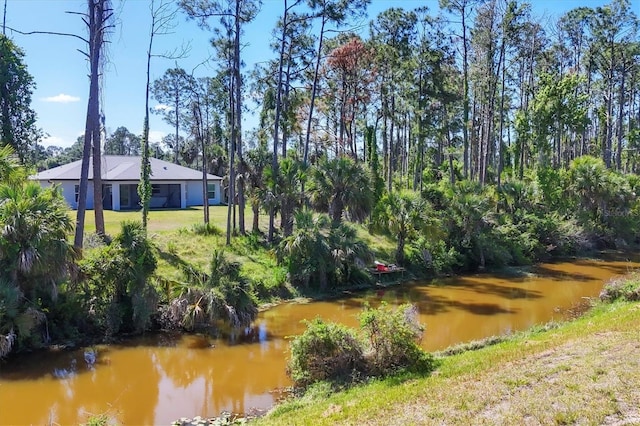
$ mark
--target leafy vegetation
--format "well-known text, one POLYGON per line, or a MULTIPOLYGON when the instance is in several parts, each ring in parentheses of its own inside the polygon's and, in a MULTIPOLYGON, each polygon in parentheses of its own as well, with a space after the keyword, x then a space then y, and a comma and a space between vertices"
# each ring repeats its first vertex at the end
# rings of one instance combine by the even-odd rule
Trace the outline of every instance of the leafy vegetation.
POLYGON ((606 283, 600 295, 600 300, 608 302, 613 302, 617 300, 632 301, 640 301, 640 275, 636 273, 628 277, 622 277, 614 279, 606 283))
MULTIPOLYGON (((23 65, 23 53, 9 38, 1 37, 4 65, 0 77, 0 122, 3 141, 14 148, 0 148, 0 355, 59 339, 142 331, 160 326, 194 330, 213 327, 221 321, 236 325, 250 322, 259 304, 299 295, 323 295, 374 281, 366 268, 376 259, 405 267, 413 278, 525 264, 600 248, 634 248, 640 243, 640 156, 638 19, 627 0, 614 0, 600 7, 572 9, 560 18, 551 32, 541 26, 526 2, 441 0, 442 12, 392 8, 371 19, 368 38, 343 30, 354 18, 364 16, 368 2, 333 0, 286 3, 278 27, 277 60, 260 63, 251 75, 242 72, 242 26, 260 17, 256 1, 181 0, 178 9, 213 35, 212 45, 221 60, 212 65, 213 75, 197 79, 176 64, 152 85, 154 100, 172 105, 162 113, 176 132, 156 146, 150 146, 147 95, 144 134, 139 138, 122 126, 107 138, 107 152, 144 155, 140 189, 143 212, 120 213, 105 226, 96 218, 97 238, 81 253, 67 243, 73 227, 58 189, 44 189, 26 180, 33 157, 41 169, 90 156, 80 141, 66 150, 34 146, 40 137, 30 105, 34 82, 23 65), (149 212, 150 187, 148 161, 150 155, 219 174, 226 180, 226 214, 219 208, 174 212, 149 212), (245 92, 259 93, 260 123, 248 134, 242 132, 245 92), (250 234, 245 226, 245 203, 248 198, 254 216, 250 234)), ((401 317, 373 312, 365 313, 368 344, 360 350, 375 375, 405 364, 429 365, 411 344, 416 330, 401 329, 401 317), (393 351, 380 342, 391 342, 403 350, 393 351)), ((611 287, 605 297, 636 297, 633 289, 611 287)), ((92 139, 99 137, 97 97, 93 97, 92 139)), ((168 10, 163 1, 152 14, 168 10)), ((76 238, 85 232, 79 219, 76 238)), ((171 24, 169 16, 154 23, 171 24)))
POLYGON ((320 318, 307 322, 307 328, 303 334, 294 338, 291 343, 291 355, 288 365, 288 373, 296 386, 306 388, 315 383, 325 381, 337 384, 348 384, 360 381, 369 377, 385 377, 403 371, 418 373, 428 373, 434 369, 436 364, 432 356, 424 351, 419 345, 424 330, 417 320, 417 313, 414 306, 404 305, 394 310, 384 305, 376 309, 367 307, 360 316, 361 330, 360 334, 339 324, 325 322, 320 318))

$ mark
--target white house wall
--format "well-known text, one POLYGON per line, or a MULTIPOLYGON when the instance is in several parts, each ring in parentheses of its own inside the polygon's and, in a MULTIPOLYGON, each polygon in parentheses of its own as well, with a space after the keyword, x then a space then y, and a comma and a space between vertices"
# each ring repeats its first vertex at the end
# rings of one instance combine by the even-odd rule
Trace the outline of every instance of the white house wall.
MULTIPOLYGON (((202 181, 154 181, 153 184, 181 184, 181 207, 184 208, 190 206, 203 206, 202 181)), ((58 185, 61 191, 63 196, 70 207, 75 210, 78 206, 75 200, 75 186, 80 183, 76 181, 38 181, 42 187, 48 187, 54 184, 58 185)), ((113 210, 120 210, 120 185, 125 184, 136 184, 139 182, 131 181, 123 181, 117 182, 113 181, 103 182, 112 184, 112 206, 113 210)), ((221 204, 221 194, 220 181, 214 181, 216 190, 215 193, 216 197, 208 200, 210 205, 216 205, 221 204)), ((87 209, 93 209, 94 205, 93 200, 93 182, 89 180, 87 194, 87 209)))
MULTIPOLYGON (((203 190, 201 181, 187 181, 186 202, 186 206, 203 206, 203 190)), ((210 182, 215 184, 216 189, 215 193, 216 197, 208 200, 210 205, 217 205, 221 203, 220 192, 220 181, 216 181, 210 182)))
MULTIPOLYGON (((76 181, 39 181, 40 185, 45 188, 49 187, 53 185, 57 185, 61 191, 61 192, 67 203, 71 208, 75 210, 78 206, 75 197, 75 186, 80 184, 76 181)), ((93 209, 93 183, 89 180, 87 191, 87 209, 93 209)))

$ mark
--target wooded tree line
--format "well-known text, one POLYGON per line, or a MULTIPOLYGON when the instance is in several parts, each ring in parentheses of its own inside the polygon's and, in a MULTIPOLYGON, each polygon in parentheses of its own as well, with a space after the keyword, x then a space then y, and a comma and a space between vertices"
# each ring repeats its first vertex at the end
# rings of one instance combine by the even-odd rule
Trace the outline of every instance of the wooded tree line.
MULTIPOLYGON (((144 132, 139 137, 121 126, 101 144, 95 116, 96 104, 88 104, 87 135, 67 150, 37 148, 40 133, 29 105, 34 83, 22 63, 22 53, 8 38, 2 36, 1 105, 2 139, 14 148, 0 148, 0 355, 49 341, 49 329, 59 337, 90 329, 108 336, 121 331, 143 331, 153 322, 189 330, 224 318, 235 324, 246 323, 255 315, 256 294, 264 285, 249 280, 216 249, 208 273, 183 261, 184 282, 169 283, 154 275, 158 257, 143 225, 130 223, 110 242, 104 235, 84 256, 66 240, 73 226, 60 192, 28 181, 25 163, 70 161, 97 154, 154 155, 226 177, 229 204, 226 243, 235 234, 255 233, 236 241, 274 256, 294 289, 323 291, 372 281, 364 266, 375 254, 365 238, 385 234, 397 244, 393 253, 381 253, 419 276, 533 262, 555 255, 575 254, 598 247, 622 247, 639 243, 640 217, 638 155, 640 117, 638 20, 627 0, 615 0, 605 7, 573 9, 557 21, 542 26, 527 4, 497 0, 442 0, 440 15, 423 7, 412 11, 392 7, 370 21, 367 37, 353 33, 349 27, 366 12, 366 1, 330 0, 283 0, 283 13, 275 29, 274 60, 245 71, 241 51, 243 26, 260 16, 257 1, 182 0, 177 5, 206 31, 217 53, 216 72, 210 77, 196 78, 177 64, 145 88, 160 106, 154 110, 176 129, 160 146, 149 144, 149 104, 145 105, 144 132), (250 96, 259 105, 259 123, 253 130, 242 131, 243 117, 250 96), (259 234, 259 213, 270 214, 266 242, 259 234), (245 202, 251 206, 252 224, 245 228, 245 202), (371 235, 361 232, 346 221, 365 223, 371 235)), ((153 27, 147 55, 147 77, 151 64, 153 35, 161 35, 161 27, 153 27)), ((161 24, 163 4, 151 11, 161 24)), ((202 232, 215 232, 214 227, 204 226, 202 232)), ((107 0, 88 0, 94 6, 107 0)))
MULTIPOLYGON (((215 71, 212 77, 195 78, 177 62, 149 87, 159 113, 176 130, 149 153, 227 177, 229 208, 229 232, 245 233, 244 205, 248 199, 255 209, 270 212, 269 239, 274 238, 276 213, 281 214, 283 231, 292 221, 284 186, 298 173, 305 173, 323 157, 348 156, 367 165, 382 180, 388 192, 403 188, 421 190, 426 182, 445 178, 453 183, 462 179, 499 186, 512 177, 522 179, 526 171, 540 167, 567 168, 572 159, 587 154, 601 158, 607 167, 626 172, 638 172, 640 121, 638 20, 628 0, 615 0, 601 7, 573 9, 557 19, 541 20, 526 2, 499 0, 440 0, 440 10, 390 8, 369 21, 368 30, 356 34, 352 28, 365 15, 368 1, 324 0, 284 0, 280 19, 273 31, 274 59, 249 70, 243 68, 243 26, 260 18, 259 3, 253 0, 215 1, 180 0, 176 6, 207 33, 216 52, 215 71), (249 98, 258 104, 259 121, 256 128, 242 132, 242 116, 249 98), (280 164, 288 157, 293 164, 280 164)), ((120 127, 106 140, 105 153, 139 154, 138 137, 120 127)), ((301 193, 305 192, 303 180, 298 179, 301 193)), ((40 147, 38 158, 47 157, 40 147)), ((16 152, 26 152, 15 143, 16 152)))
MULTIPOLYGON (((260 17, 255 2, 192 2, 184 0, 180 3, 189 16, 215 35, 212 42, 221 58, 218 75, 203 86, 217 89, 218 96, 196 96, 198 106, 206 102, 211 119, 197 121, 192 100, 193 78, 176 66, 154 85, 156 99, 168 106, 166 120, 177 127, 169 146, 177 153, 194 138, 194 123, 209 122, 206 143, 196 144, 189 154, 208 160, 218 173, 229 175, 230 204, 243 205, 247 196, 271 213, 280 212, 285 236, 291 220, 283 193, 291 168, 304 172, 322 158, 347 156, 376 170, 388 191, 404 188, 422 189, 426 180, 446 178, 452 183, 462 179, 499 185, 511 177, 522 179, 525 171, 542 167, 567 168, 572 160, 585 154, 600 157, 608 168, 637 173, 640 116, 638 19, 627 0, 616 0, 602 7, 573 9, 555 21, 540 22, 527 3, 501 0, 441 0, 441 10, 390 8, 370 21, 368 37, 357 35, 348 27, 366 12, 367 1, 285 1, 281 17, 274 31, 274 59, 239 76, 242 25, 260 17), (239 104, 251 93, 260 109, 260 124, 242 139, 239 104), (288 158, 296 164, 283 170, 280 163, 288 158), (186 138, 181 143, 180 126, 186 138)), ((242 207, 238 212, 238 231, 245 232, 242 207)), ((230 229, 235 229, 236 217, 232 206, 230 229)), ((269 233, 271 239, 274 227, 272 218, 269 233)), ((300 193, 306 192, 301 180, 300 193)))

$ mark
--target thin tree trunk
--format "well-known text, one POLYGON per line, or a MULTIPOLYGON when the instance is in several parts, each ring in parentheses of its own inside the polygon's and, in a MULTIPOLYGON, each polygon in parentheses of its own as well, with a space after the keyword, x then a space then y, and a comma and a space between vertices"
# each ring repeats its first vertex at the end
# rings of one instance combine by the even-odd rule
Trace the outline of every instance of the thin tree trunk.
POLYGON ((627 70, 623 69, 621 78, 619 94, 619 103, 617 141, 617 149, 616 162, 617 170, 620 171, 622 167, 622 158, 623 136, 623 119, 624 113, 625 95, 624 97, 625 83, 626 71, 627 70))
MULTIPOLYGON (((88 0, 89 53, 90 67, 90 86, 84 139, 83 154, 80 177, 74 246, 79 249, 83 248, 83 243, 86 207, 86 201, 88 189, 88 177, 90 158, 92 150, 92 141, 95 128, 99 123, 99 76, 100 50, 102 43, 102 31, 104 7, 103 0, 98 0, 98 4, 93 0, 88 0)), ((96 215, 96 231, 104 234, 104 221, 100 222, 96 215), (99 231, 98 225, 102 225, 99 231)), ((99 170, 100 161, 94 158, 94 171, 96 162, 99 170)), ((94 208, 102 199, 94 200, 94 208)), ((100 174, 97 181, 101 184, 100 174)), ((94 187, 97 185, 94 175, 94 187)), ((100 187, 99 195, 102 192, 100 187)), ((96 193, 94 188, 94 198, 96 193)), ((98 141, 98 149, 100 148, 98 141)))
MULTIPOLYGON (((278 77, 276 99, 276 105, 273 140, 272 163, 272 191, 274 195, 277 190, 276 185, 278 173, 278 140, 281 109, 282 82, 284 55, 286 43, 285 42, 287 25, 288 11, 287 0, 284 0, 284 9, 283 19, 279 62, 278 71, 278 77)), ((275 218, 275 206, 272 202, 269 213, 268 241, 273 241, 274 231, 275 226, 274 222, 275 218)), ((256 226, 256 219, 254 219, 254 229, 256 226)))
POLYGON ((464 161, 463 169, 464 177, 469 178, 469 165, 470 161, 469 154, 469 130, 471 126, 469 119, 469 87, 468 64, 468 53, 465 14, 465 7, 462 7, 461 12, 463 36, 463 122, 463 163, 464 161))
POLYGON ((319 71, 324 37, 324 30, 326 23, 326 18, 323 13, 322 19, 319 42, 314 73, 314 77, 312 87, 311 99, 310 100, 309 115, 307 123, 307 130, 304 148, 303 159, 303 165, 306 166, 308 161, 308 156, 312 121, 315 102, 317 91, 319 71))
POLYGON ((236 81, 235 89, 236 105, 236 112, 235 117, 237 130, 236 134, 237 140, 237 146, 236 146, 239 164, 238 171, 241 177, 238 183, 238 195, 239 231, 241 235, 245 235, 245 216, 244 175, 242 132, 242 108, 241 73, 240 68, 241 64, 240 57, 240 37, 241 33, 240 16, 240 0, 236 0, 235 29, 234 54, 234 77, 236 81))

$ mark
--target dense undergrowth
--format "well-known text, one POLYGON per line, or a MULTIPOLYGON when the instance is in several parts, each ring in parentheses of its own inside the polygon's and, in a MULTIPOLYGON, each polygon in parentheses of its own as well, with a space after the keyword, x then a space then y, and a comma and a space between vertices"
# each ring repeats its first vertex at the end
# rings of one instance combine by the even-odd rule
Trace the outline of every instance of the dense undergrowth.
POLYGON ((1 353, 87 339, 110 339, 122 333, 136 333, 155 328, 214 331, 222 321, 236 326, 251 322, 261 305, 297 297, 326 297, 346 289, 371 286, 375 281, 368 269, 375 259, 404 266, 414 278, 525 264, 606 247, 627 248, 637 245, 640 225, 640 204, 635 196, 640 185, 637 175, 623 175, 606 168, 601 160, 586 156, 574 160, 567 170, 544 168, 529 171, 522 179, 510 178, 499 187, 460 180, 453 183, 427 174, 422 191, 407 191, 396 185, 394 191, 358 191, 366 180, 376 181, 367 167, 346 157, 320 161, 309 173, 308 203, 302 203, 299 191, 282 193, 291 197, 290 212, 281 211, 282 226, 271 242, 261 231, 234 236, 227 246, 220 226, 226 219, 220 207, 210 224, 180 223, 181 212, 170 213, 158 232, 145 232, 138 223, 124 222, 109 229, 110 236, 88 236, 82 257, 68 242, 72 224, 63 198, 55 188, 44 189, 26 180, 26 172, 18 166, 5 169, 13 176, 0 183, 0 222, 3 234, 0 243, 0 336, 3 342, 1 353))

